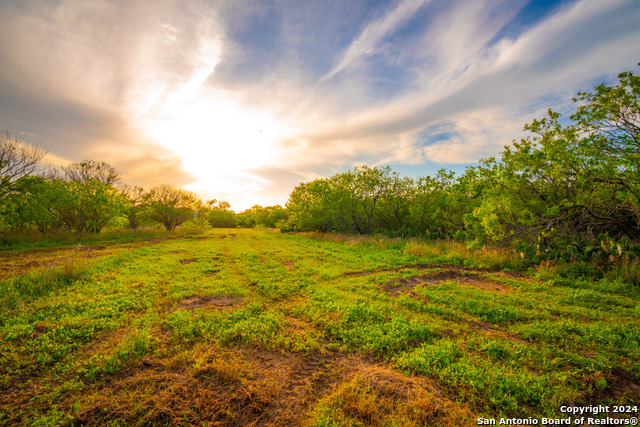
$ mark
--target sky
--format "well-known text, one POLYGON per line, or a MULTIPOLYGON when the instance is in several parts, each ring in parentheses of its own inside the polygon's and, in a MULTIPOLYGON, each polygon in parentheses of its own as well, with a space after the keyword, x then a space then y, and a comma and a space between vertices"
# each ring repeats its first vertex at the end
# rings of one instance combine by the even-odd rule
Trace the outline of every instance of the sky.
POLYGON ((285 203, 295 185, 360 166, 389 165, 406 176, 427 176, 444 167, 460 173, 483 158, 499 155, 504 146, 525 136, 523 125, 546 114, 548 107, 570 116, 575 94, 602 82, 614 83, 619 72, 631 70, 637 74, 640 57, 640 1, 634 0, 165 0, 1 0, 0 9, 0 126, 48 150, 50 163, 62 165, 87 159, 107 162, 120 171, 125 183, 146 187, 166 182, 198 193, 204 199, 228 200, 237 212, 256 204, 265 206, 285 203))

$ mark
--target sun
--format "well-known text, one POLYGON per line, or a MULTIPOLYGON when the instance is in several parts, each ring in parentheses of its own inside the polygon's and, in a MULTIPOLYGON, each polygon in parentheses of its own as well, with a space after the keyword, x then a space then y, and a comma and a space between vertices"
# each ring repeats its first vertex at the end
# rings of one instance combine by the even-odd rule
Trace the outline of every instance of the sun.
POLYGON ((197 179, 185 187, 201 195, 202 199, 237 200, 232 206, 246 208, 253 204, 247 197, 254 197, 261 192, 267 182, 255 172, 259 169, 276 167, 281 156, 279 142, 285 139, 288 132, 287 128, 267 112, 244 108, 232 98, 223 96, 214 96, 209 92, 205 92, 187 102, 167 100, 162 107, 162 113, 146 120, 144 126, 146 133, 150 138, 178 155, 181 159, 185 170, 197 179))
POLYGON ((237 102, 230 98, 210 96, 203 96, 186 103, 170 104, 165 106, 165 111, 158 117, 147 121, 145 125, 147 133, 151 138, 179 155, 188 171, 199 177, 216 176, 264 167, 277 161, 277 143, 284 133, 283 127, 266 113, 243 109, 237 102))
POLYGON ((200 61, 201 65, 195 68, 191 78, 185 83, 169 87, 161 82, 153 82, 140 92, 137 104, 138 127, 152 140, 175 153, 181 158, 185 170, 198 179, 189 188, 200 193, 204 197, 221 197, 220 194, 230 194, 240 192, 255 192, 260 190, 266 181, 251 171, 276 166, 281 155, 279 142, 287 138, 292 129, 267 111, 245 107, 233 94, 207 86, 207 78, 214 72, 217 59, 214 49, 209 49, 208 60, 200 61))
MULTIPOLYGON (((241 101, 242 93, 226 91, 211 86, 210 81, 221 58, 222 46, 218 39, 202 40, 192 60, 190 73, 178 82, 175 78, 175 73, 167 72, 160 63, 141 78, 131 98, 130 111, 135 118, 135 126, 149 139, 174 153, 181 159, 183 168, 196 179, 184 187, 198 193, 205 200, 212 198, 231 201, 234 208, 251 206, 255 200, 259 200, 269 182, 259 174, 259 170, 277 168, 285 156, 282 142, 291 138, 296 132, 296 127, 265 109, 249 107, 250 103, 241 101)), ((166 177, 166 182, 171 182, 171 177, 166 177)))

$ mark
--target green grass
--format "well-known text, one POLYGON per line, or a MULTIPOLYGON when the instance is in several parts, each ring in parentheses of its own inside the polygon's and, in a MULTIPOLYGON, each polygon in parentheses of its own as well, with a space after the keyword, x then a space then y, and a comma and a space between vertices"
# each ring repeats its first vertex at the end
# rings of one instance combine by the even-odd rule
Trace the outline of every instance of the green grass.
MULTIPOLYGON (((559 409, 563 404, 638 404, 640 368, 640 307, 633 286, 567 278, 548 270, 523 274, 503 273, 525 268, 518 257, 505 251, 469 250, 456 243, 366 237, 283 234, 268 230, 217 229, 198 234, 173 235, 171 239, 130 238, 137 245, 115 245, 103 256, 86 259, 71 258, 63 264, 0 280, 0 424, 49 425, 93 423, 113 425, 152 424, 194 425, 208 422, 233 425, 294 423, 308 425, 475 425, 475 418, 561 416, 559 409), (413 282, 411 278, 452 270, 462 274, 439 283, 413 282), (499 287, 499 291, 473 286, 474 281, 487 281, 499 287), (405 283, 392 293, 388 283, 405 283), (457 270, 442 263, 468 266, 457 270), (471 278, 463 284, 456 277, 471 278)), ((16 252, 22 257, 37 256, 37 252, 16 252)))

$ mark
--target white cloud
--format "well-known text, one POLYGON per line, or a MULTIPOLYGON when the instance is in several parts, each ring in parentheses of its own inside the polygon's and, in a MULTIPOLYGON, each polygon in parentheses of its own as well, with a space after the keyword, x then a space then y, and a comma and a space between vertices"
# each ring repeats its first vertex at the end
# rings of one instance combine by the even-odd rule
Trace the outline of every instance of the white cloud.
MULTIPOLYGON (((304 136, 307 141, 305 151, 313 158, 329 159, 334 152, 334 162, 350 162, 359 156, 380 155, 390 159, 413 158, 421 151, 427 160, 455 163, 473 162, 484 156, 495 155, 521 133, 522 126, 541 113, 547 107, 565 108, 576 91, 590 89, 584 85, 597 78, 632 67, 640 56, 640 45, 631 41, 640 39, 640 9, 631 1, 602 2, 584 0, 565 9, 521 35, 518 40, 486 46, 486 42, 499 30, 500 25, 476 25, 475 30, 459 37, 461 41, 478 39, 482 41, 468 51, 463 48, 453 50, 456 60, 440 70, 440 76, 456 76, 449 79, 439 79, 440 85, 432 90, 409 94, 381 106, 357 111, 343 119, 340 125, 327 126, 304 136), (418 151, 421 141, 417 136, 420 130, 444 121, 453 123, 458 131, 452 141, 443 141, 418 151), (548 100, 554 94, 556 105, 540 105, 548 100), (467 64, 474 64, 474 73, 464 72, 467 64), (408 153, 393 157, 384 154, 389 152, 408 153)), ((454 9, 447 14, 463 22, 471 16, 454 9)), ((441 30, 445 40, 455 35, 444 26, 441 30)), ((502 25, 518 8, 504 14, 502 25)), ((431 29, 430 38, 439 39, 440 34, 431 29)))
POLYGON ((322 81, 329 79, 347 68, 357 61, 361 58, 374 52, 378 44, 381 40, 409 18, 422 6, 430 0, 402 0, 397 7, 375 22, 368 24, 359 36, 349 47, 344 53, 339 63, 328 73, 319 80, 322 81))
POLYGON ((466 0, 451 3, 449 9, 443 10, 423 37, 422 41, 423 45, 420 53, 425 59, 424 69, 421 73, 423 87, 431 89, 443 85, 450 84, 465 75, 471 75, 479 70, 489 58, 485 58, 489 44, 496 35, 520 10, 525 3, 524 0, 512 1, 491 1, 466 0))

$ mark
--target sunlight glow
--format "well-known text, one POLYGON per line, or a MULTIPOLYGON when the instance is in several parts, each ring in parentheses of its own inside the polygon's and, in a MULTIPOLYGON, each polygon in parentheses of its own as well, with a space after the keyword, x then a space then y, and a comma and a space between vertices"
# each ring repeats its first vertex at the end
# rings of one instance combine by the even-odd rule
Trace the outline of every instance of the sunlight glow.
POLYGON ((161 81, 148 82, 144 90, 140 90, 134 108, 141 128, 151 139, 177 154, 183 160, 184 169, 199 179, 186 187, 206 197, 220 198, 227 194, 243 191, 259 192, 266 181, 252 174, 251 170, 276 164, 278 160, 278 143, 290 133, 286 126, 276 120, 267 112, 247 109, 227 93, 207 87, 207 80, 214 71, 219 59, 219 50, 215 44, 209 44, 201 49, 190 79, 183 84, 171 87, 161 81))
POLYGON ((200 95, 189 102, 175 102, 171 96, 164 106, 164 113, 159 117, 150 119, 145 122, 147 132, 154 140, 180 155, 187 170, 199 177, 211 177, 264 166, 274 162, 277 156, 274 147, 276 140, 282 133, 277 123, 265 114, 245 110, 231 99, 209 95, 200 95))

